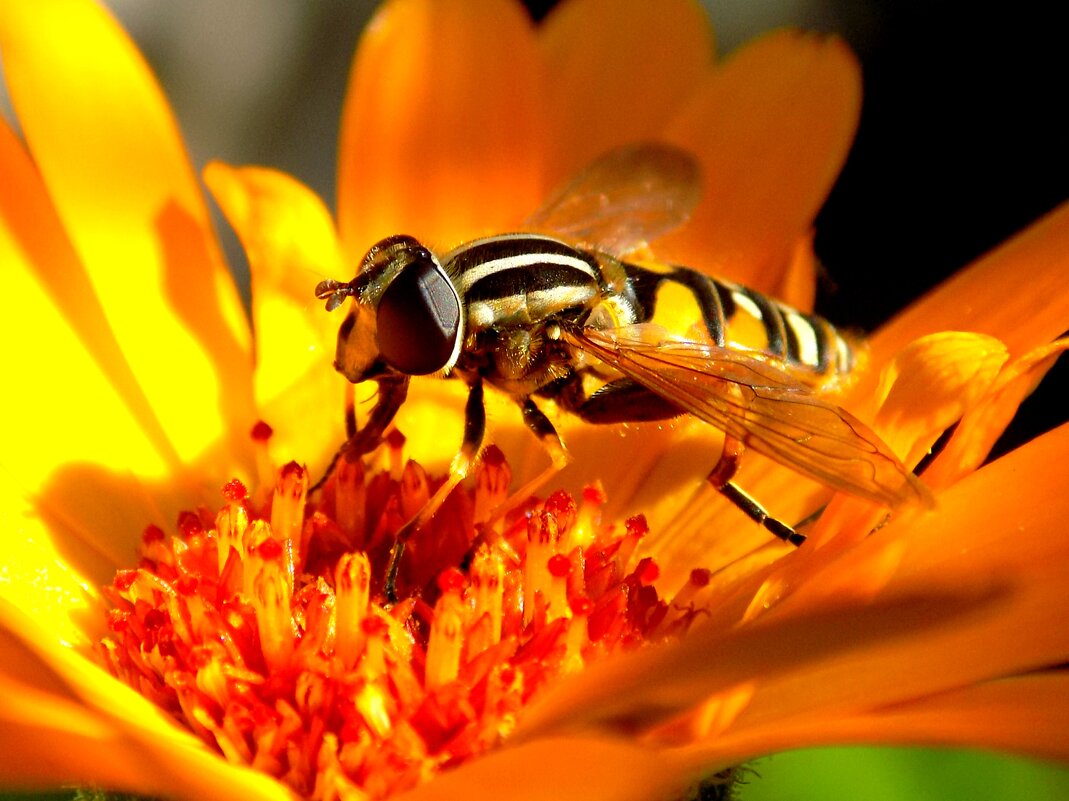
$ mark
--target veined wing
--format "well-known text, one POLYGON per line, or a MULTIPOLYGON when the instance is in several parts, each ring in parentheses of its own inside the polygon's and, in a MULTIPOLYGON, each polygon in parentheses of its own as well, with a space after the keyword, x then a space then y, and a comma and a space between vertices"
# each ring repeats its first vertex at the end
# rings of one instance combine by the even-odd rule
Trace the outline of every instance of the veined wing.
POLYGON ((611 331, 589 329, 562 331, 563 340, 595 357, 688 412, 745 443, 748 447, 828 486, 889 506, 918 501, 931 504, 930 494, 923 484, 904 466, 875 433, 853 415, 821 397, 779 367, 745 352, 700 343, 674 340, 651 335, 652 326, 637 326, 611 331))
POLYGON ((681 226, 689 217, 700 197, 700 172, 695 159, 684 150, 660 143, 646 143, 613 150, 592 162, 563 187, 539 210, 526 220, 525 227, 558 235, 617 256, 621 256, 681 226))

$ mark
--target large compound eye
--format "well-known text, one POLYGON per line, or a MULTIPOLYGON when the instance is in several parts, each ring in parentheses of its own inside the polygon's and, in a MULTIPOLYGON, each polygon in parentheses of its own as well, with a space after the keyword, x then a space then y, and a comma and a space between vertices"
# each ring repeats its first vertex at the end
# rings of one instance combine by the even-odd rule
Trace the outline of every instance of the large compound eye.
POLYGON ((377 336, 380 353, 389 365, 403 373, 411 375, 425 375, 442 369, 454 361, 460 336, 461 307, 458 293, 442 268, 425 250, 423 255, 418 255, 404 267, 383 293, 377 308, 377 336))

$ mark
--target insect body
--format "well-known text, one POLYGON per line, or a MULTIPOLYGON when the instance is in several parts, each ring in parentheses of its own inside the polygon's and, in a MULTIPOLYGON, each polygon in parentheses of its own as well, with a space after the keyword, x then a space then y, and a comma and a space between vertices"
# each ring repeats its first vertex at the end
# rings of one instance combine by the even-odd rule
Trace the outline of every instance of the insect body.
POLYGON ((662 420, 690 413, 724 431, 725 450, 708 478, 715 487, 774 534, 797 544, 805 538, 773 518, 731 481, 743 446, 748 446, 820 482, 888 506, 925 496, 924 488, 867 426, 823 397, 820 392, 853 366, 852 346, 831 325, 751 291, 684 267, 642 263, 625 257, 640 244, 682 223, 696 200, 696 171, 688 157, 668 147, 646 146, 613 152, 596 162, 530 221, 533 228, 563 230, 569 238, 518 232, 471 241, 439 257, 409 235, 391 236, 371 248, 352 282, 324 281, 316 291, 332 310, 350 296, 356 301, 340 330, 335 366, 351 382, 378 380, 379 398, 364 427, 355 433, 345 448, 353 456, 375 448, 406 395, 409 376, 435 373, 463 380, 469 387, 464 440, 447 481, 412 525, 422 525, 466 473, 482 447, 484 433, 483 384, 490 384, 516 400, 528 428, 545 444, 554 465, 523 492, 567 463, 566 449, 539 404, 546 398, 591 424, 662 420))

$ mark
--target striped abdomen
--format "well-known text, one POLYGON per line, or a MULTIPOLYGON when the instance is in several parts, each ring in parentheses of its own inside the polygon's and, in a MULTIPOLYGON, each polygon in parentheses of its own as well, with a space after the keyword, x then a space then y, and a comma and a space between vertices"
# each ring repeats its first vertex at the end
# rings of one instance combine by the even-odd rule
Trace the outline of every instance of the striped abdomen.
POLYGON ((802 312, 745 287, 716 279, 684 267, 625 263, 625 269, 638 306, 636 322, 655 322, 682 338, 694 339, 696 326, 713 344, 760 351, 801 369, 798 377, 816 386, 851 371, 855 364, 855 354, 850 342, 823 318, 802 312))

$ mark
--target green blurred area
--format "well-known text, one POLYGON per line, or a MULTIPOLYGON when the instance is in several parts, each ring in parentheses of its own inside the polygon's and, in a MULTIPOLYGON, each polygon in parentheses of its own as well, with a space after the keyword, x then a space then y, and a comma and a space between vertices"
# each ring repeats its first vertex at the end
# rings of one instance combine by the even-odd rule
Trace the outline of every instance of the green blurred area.
POLYGON ((1069 798, 1069 766, 976 751, 952 750, 868 748, 821 748, 786 753, 769 757, 752 764, 753 775, 736 791, 739 801, 940 801, 1013 801, 1017 799, 1032 801, 1062 801, 1069 798))
MULTIPOLYGON (((1069 801, 1069 766, 974 751, 951 750, 867 748, 824 748, 804 750, 771 756, 752 764, 745 784, 737 788, 737 801, 956 801, 960 799, 972 801, 1069 801)), ((74 801, 73 792, 53 793, 0 793, 0 801, 74 801)))

